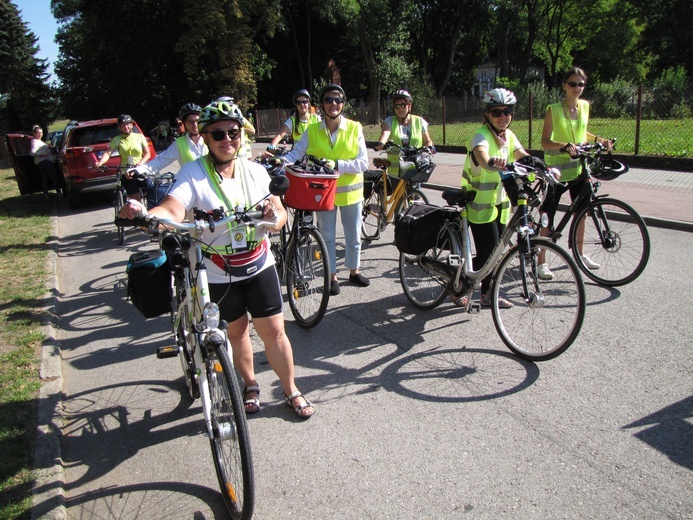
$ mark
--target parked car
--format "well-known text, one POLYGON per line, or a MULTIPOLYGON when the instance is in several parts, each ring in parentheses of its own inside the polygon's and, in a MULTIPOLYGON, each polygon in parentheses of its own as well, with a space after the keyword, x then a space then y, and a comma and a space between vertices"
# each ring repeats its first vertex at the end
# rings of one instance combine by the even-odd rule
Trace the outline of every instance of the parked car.
MULTIPOLYGON (((105 152, 111 139, 121 133, 116 118, 111 118, 83 122, 71 121, 66 126, 58 154, 58 164, 66 184, 68 201, 71 208, 81 207, 83 195, 102 191, 113 190, 117 182, 117 176, 114 170, 102 171, 94 169, 95 164, 105 152)), ((120 157, 117 149, 106 164, 110 166, 118 166, 120 162, 120 157)), ((147 138, 152 159, 156 154, 151 139, 147 138)), ((136 123, 133 127, 133 132, 142 133, 140 128, 136 123)))

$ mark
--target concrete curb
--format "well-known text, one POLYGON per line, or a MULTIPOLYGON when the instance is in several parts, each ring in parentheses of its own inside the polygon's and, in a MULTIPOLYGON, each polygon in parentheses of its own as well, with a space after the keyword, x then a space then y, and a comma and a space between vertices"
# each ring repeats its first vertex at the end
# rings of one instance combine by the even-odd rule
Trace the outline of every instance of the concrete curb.
POLYGON ((58 239, 57 215, 51 216, 51 231, 54 238, 46 264, 46 272, 50 274, 47 283, 48 290, 46 312, 50 318, 43 328, 46 338, 42 347, 42 357, 39 376, 42 383, 39 396, 35 451, 33 464, 35 477, 33 489, 32 520, 40 519, 63 520, 67 518, 64 486, 65 482, 64 468, 62 463, 60 439, 62 428, 62 395, 63 385, 61 352, 53 324, 57 318, 56 309, 58 289, 56 244, 58 239))

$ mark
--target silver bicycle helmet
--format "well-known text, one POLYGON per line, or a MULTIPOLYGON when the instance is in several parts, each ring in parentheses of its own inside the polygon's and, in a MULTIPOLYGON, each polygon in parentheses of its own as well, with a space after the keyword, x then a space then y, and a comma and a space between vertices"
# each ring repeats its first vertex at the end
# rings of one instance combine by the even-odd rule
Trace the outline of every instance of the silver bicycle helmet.
POLYGON ((489 109, 498 106, 513 106, 518 102, 513 92, 504 88, 495 88, 486 92, 484 96, 484 102, 486 109, 489 109))

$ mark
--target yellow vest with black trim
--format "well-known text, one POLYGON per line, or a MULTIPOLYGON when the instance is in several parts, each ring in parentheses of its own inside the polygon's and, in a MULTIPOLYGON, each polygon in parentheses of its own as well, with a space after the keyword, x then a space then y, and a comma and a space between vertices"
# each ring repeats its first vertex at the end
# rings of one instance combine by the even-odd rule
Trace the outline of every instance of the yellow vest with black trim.
POLYGON ((293 118, 292 130, 291 133, 294 143, 298 142, 305 131, 309 125, 320 122, 318 115, 314 113, 310 113, 308 121, 303 121, 298 118, 294 115, 293 118))
MULTIPOLYGON (((336 141, 333 146, 329 130, 321 123, 310 124, 306 130, 308 136, 308 145, 306 153, 310 155, 335 161, 355 159, 359 153, 359 137, 362 132, 361 124, 345 118, 346 129, 339 128, 336 141)), ((363 199, 363 173, 340 173, 337 182, 335 201, 335 206, 345 206, 358 203, 363 199)))
MULTIPOLYGON (((462 189, 476 192, 474 200, 467 206, 468 220, 476 224, 481 224, 493 222, 498 218, 498 205, 501 205, 500 223, 506 225, 510 216, 510 201, 502 185, 499 171, 490 171, 474 164, 472 157, 472 139, 467 144, 468 151, 463 171, 461 185, 462 189)), ((520 146, 516 137, 510 130, 506 130, 506 143, 502 152, 495 134, 487 125, 482 125, 474 134, 483 134, 489 146, 488 153, 490 157, 505 157, 508 162, 513 162, 513 151, 520 146)))
MULTIPOLYGON (((410 125, 411 133, 408 146, 419 148, 423 145, 423 131, 422 118, 418 116, 410 115, 411 120, 410 125)), ((399 176, 399 163, 400 151, 394 151, 388 154, 388 159, 390 162, 390 166, 388 169, 388 174, 395 176, 399 176)), ((397 146, 402 146, 402 140, 399 130, 401 126, 397 117, 393 117, 390 138, 397 146)))
POLYGON ((189 162, 196 160, 196 158, 193 154, 188 144, 188 139, 187 134, 179 137, 175 140, 179 154, 179 161, 181 166, 189 162))
MULTIPOLYGON (((586 141, 587 127, 589 116, 589 102, 585 100, 578 100, 578 116, 576 120, 571 120, 568 111, 564 102, 548 105, 551 110, 553 128, 550 140, 561 142, 569 142, 575 144, 580 144, 586 141)), ((580 161, 572 160, 569 154, 555 150, 545 150, 545 161, 547 165, 557 168, 561 171, 561 182, 568 182, 576 179, 580 173, 580 161)))

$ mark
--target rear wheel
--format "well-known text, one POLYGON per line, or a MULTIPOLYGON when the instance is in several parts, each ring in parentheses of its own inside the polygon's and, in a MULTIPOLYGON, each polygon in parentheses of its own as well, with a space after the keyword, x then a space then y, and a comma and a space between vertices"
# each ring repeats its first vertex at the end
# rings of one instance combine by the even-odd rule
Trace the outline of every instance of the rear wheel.
MULTIPOLYGON (((118 213, 125 204, 126 198, 124 190, 120 189, 116 189, 114 196, 114 202, 115 218, 118 218, 118 213)), ((117 237, 117 241, 119 245, 122 245, 124 241, 124 236, 125 230, 123 226, 116 225, 117 237)))
POLYGON ((424 310, 432 309, 441 304, 448 293, 448 285, 453 276, 453 271, 448 261, 448 257, 452 254, 461 254, 458 239, 450 227, 443 227, 440 232, 435 246, 418 256, 400 252, 399 265, 400 282, 406 296, 415 307, 424 310))
POLYGON ((400 199, 398 206, 395 212, 395 216, 406 210, 412 203, 417 202, 421 202, 427 204, 429 203, 427 196, 421 190, 417 188, 407 187, 406 192, 404 198, 400 199))
POLYGON ((583 207, 575 216, 570 231, 573 256, 579 267, 587 277, 600 284, 608 286, 618 286, 627 284, 635 280, 643 271, 648 263, 650 252, 650 243, 649 234, 645 223, 638 213, 629 205, 616 199, 600 198, 583 207), (581 232, 580 227, 584 222, 584 236, 580 236, 581 232))
POLYGON ((329 286, 330 282, 328 258, 326 247, 323 239, 317 229, 312 227, 300 227, 296 236, 291 237, 288 251, 286 267, 286 282, 288 294, 288 300, 291 311, 298 324, 305 328, 315 327, 321 320, 325 314, 329 298, 329 286))
POLYGON ((254 478, 249 434, 247 426, 247 420, 235 371, 228 354, 227 344, 224 343, 207 356, 205 367, 209 385, 210 409, 212 436, 210 440, 216 471, 225 505, 233 519, 251 519, 254 507, 254 478))
POLYGON ((531 240, 531 250, 523 257, 517 244, 503 256, 497 269, 492 289, 492 312, 496 330, 507 347, 521 358, 533 361, 548 360, 561 354, 573 343, 581 328, 584 317, 586 305, 584 285, 576 264, 565 250, 546 239, 531 240), (537 277, 537 258, 540 248, 545 252, 545 260, 554 277, 550 280, 542 280, 537 277), (499 302, 501 298, 512 303, 512 308, 501 308, 499 302))
POLYGON ((374 187, 369 197, 363 201, 362 210, 362 223, 361 227, 362 237, 366 240, 374 240, 379 238, 380 232, 384 225, 385 215, 383 204, 383 191, 381 183, 377 183, 374 187))

